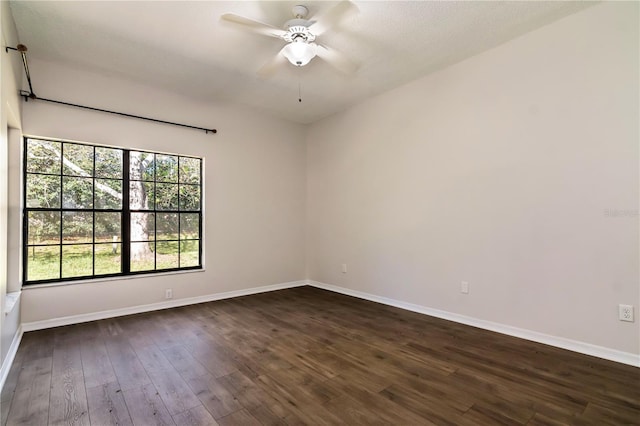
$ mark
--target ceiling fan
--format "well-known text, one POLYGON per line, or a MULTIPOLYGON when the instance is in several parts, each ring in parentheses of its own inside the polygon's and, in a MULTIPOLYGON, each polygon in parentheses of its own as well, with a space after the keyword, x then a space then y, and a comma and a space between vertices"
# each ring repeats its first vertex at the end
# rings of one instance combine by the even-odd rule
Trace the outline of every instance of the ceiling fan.
POLYGON ((341 53, 336 50, 320 44, 315 43, 316 38, 324 33, 348 16, 357 12, 357 8, 351 1, 343 1, 335 6, 308 19, 308 8, 302 5, 294 6, 292 10, 294 18, 286 22, 282 29, 248 18, 230 13, 222 15, 221 19, 225 21, 240 25, 244 28, 257 33, 281 39, 287 43, 275 56, 257 71, 260 76, 266 77, 274 73, 277 69, 288 61, 293 65, 299 67, 305 66, 316 56, 324 60, 335 68, 344 73, 349 74, 355 72, 357 65, 341 53))

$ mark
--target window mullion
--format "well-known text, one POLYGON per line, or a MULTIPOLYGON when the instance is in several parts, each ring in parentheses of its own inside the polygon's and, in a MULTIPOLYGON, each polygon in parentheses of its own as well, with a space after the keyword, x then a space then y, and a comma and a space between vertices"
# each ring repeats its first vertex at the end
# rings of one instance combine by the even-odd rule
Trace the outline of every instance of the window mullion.
POLYGON ((94 145, 92 148, 93 153, 92 180, 92 275, 96 275, 96 240, 95 236, 96 232, 96 181, 97 183, 96 174, 96 148, 94 145))
POLYGON ((181 194, 180 189, 181 191, 181 186, 180 161, 182 157, 178 156, 177 178, 178 198, 177 218, 178 224, 177 236, 178 242, 178 265, 179 269, 182 265, 181 258, 181 252, 182 248, 181 241, 181 194))
POLYGON ((130 217, 131 213, 130 204, 130 150, 123 150, 123 171, 122 175, 123 179, 122 188, 122 208, 121 237, 121 254, 122 258, 121 263, 122 273, 126 274, 130 273, 130 217))
POLYGON ((154 262, 154 266, 153 270, 157 270, 157 251, 158 243, 157 245, 158 236, 157 227, 158 221, 157 198, 158 200, 157 183, 157 155, 155 152, 153 155, 153 172, 154 204, 153 208, 154 220, 154 236, 153 245, 154 249, 153 252, 154 262))
POLYGON ((64 191, 63 187, 64 181, 63 174, 64 176, 64 148, 66 144, 62 143, 60 149, 60 190, 59 195, 60 193, 59 201, 60 217, 59 236, 60 240, 59 247, 59 274, 58 279, 62 280, 63 274, 62 275, 63 256, 63 223, 64 219, 63 210, 64 191))

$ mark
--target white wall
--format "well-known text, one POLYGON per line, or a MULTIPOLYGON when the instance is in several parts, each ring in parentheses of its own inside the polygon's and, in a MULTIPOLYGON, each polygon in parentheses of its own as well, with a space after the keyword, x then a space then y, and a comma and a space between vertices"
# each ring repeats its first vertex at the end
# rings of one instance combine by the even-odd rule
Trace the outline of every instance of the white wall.
MULTIPOLYGON (((205 157, 205 272, 117 280, 41 288, 25 288, 22 297, 22 322, 28 322, 147 304, 164 301, 164 288, 173 288, 174 299, 198 296, 305 279, 304 241, 305 161, 304 127, 248 109, 220 104, 202 103, 163 91, 113 78, 31 58, 29 63, 36 93, 41 97, 71 102, 199 126, 217 128, 219 133, 214 135, 201 132, 51 104, 30 101, 24 104, 23 130, 25 134, 199 156, 205 157)), ((13 233, 9 239, 18 238, 20 218, 15 215, 10 218, 13 233)), ((19 265, 19 250, 9 252, 10 265, 19 265)), ((11 280, 20 280, 19 268, 10 269, 11 280)), ((17 196, 11 200, 12 207, 20 203, 17 196)))
POLYGON ((448 68, 387 93, 312 125, 307 136, 308 277, 313 280, 484 320, 631 353, 640 354, 640 321, 625 323, 617 320, 618 303, 640 306, 638 199, 639 83, 638 2, 599 4, 448 68), (470 294, 462 295, 459 283, 469 281, 470 294), (341 273, 341 264, 348 264, 348 274, 341 273))
MULTIPOLYGON (((20 56, 15 52, 5 52, 5 46, 13 47, 17 46, 17 34, 8 2, 2 1, 0 5, 0 26, 2 30, 2 49, 0 53, 0 365, 3 365, 9 349, 18 329, 20 314, 20 309, 19 305, 8 311, 6 304, 6 292, 18 290, 9 284, 8 277, 7 248, 9 244, 8 239, 8 210, 9 188, 12 183, 9 174, 9 170, 12 165, 9 159, 9 128, 19 128, 21 124, 21 117, 20 100, 18 92, 22 77, 20 56)), ((0 370, 4 374, 5 369, 0 370)))

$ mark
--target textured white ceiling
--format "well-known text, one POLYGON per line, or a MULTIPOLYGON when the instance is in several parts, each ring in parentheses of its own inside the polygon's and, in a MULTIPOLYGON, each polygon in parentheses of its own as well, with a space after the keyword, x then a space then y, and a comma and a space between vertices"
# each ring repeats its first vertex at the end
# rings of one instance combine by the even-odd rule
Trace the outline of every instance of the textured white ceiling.
MULTIPOLYGON (((301 69, 288 64, 270 79, 260 79, 255 72, 284 45, 280 40, 246 32, 220 20, 220 15, 230 12, 281 27, 291 16, 291 8, 298 3, 306 5, 312 15, 338 2, 298 1, 217 1, 213 2, 161 1, 121 2, 13 1, 11 7, 18 30, 20 42, 28 46, 29 55, 146 83, 206 100, 232 102, 253 106, 297 122, 308 123, 332 114, 362 100, 484 51, 534 29, 589 6, 587 2, 528 2, 362 1, 354 1, 360 11, 356 16, 319 37, 317 41, 345 53, 361 65, 354 75, 345 76, 317 58, 301 69), (298 102, 298 82, 301 86, 303 102, 298 102)), ((36 92, 38 76, 32 75, 36 92)))

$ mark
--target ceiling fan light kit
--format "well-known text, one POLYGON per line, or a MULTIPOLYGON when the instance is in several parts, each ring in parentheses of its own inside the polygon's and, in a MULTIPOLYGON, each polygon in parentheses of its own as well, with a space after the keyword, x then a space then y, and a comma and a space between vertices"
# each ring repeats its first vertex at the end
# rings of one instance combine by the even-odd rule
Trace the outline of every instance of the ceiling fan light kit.
POLYGON ((283 48, 281 52, 288 59, 290 63, 296 66, 303 66, 308 64, 317 54, 317 45, 314 43, 308 43, 302 40, 297 40, 290 43, 283 48))

